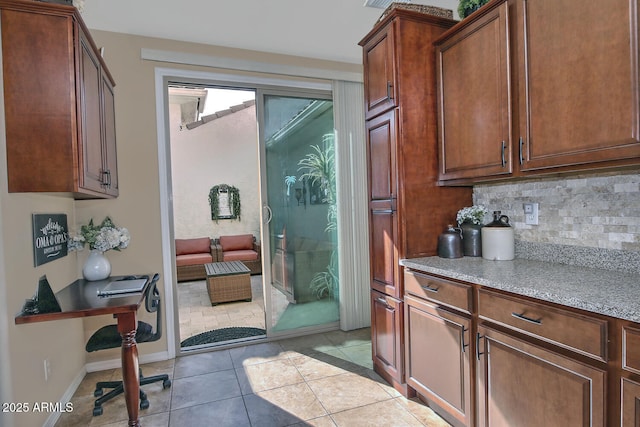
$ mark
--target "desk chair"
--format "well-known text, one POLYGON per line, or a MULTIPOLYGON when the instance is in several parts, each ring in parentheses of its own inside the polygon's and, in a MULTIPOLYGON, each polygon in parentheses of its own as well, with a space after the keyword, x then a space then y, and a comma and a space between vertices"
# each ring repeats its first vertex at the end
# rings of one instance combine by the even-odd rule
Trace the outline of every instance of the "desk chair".
MULTIPOLYGON (((157 282, 159 279, 159 274, 155 274, 149 286, 145 299, 145 309, 151 313, 156 312, 156 323, 155 332, 150 324, 138 320, 135 338, 137 343, 151 342, 159 340, 162 334, 161 303, 160 295, 157 289, 157 282)), ((122 339, 117 329, 117 324, 102 327, 91 336, 86 345, 86 351, 89 352, 112 348, 119 348, 122 344, 122 339)), ((102 415, 103 411, 102 404, 107 401, 123 393, 124 389, 122 381, 106 381, 97 383, 94 395, 96 398, 93 411, 93 416, 97 416, 102 415), (108 388, 113 389, 107 393, 103 395, 103 388, 108 388)), ((140 372, 140 386, 156 382, 162 381, 163 389, 169 388, 172 385, 167 374, 148 377, 143 377, 141 370, 140 372)), ((140 388, 140 409, 147 409, 149 406, 149 402, 145 393, 140 388)))

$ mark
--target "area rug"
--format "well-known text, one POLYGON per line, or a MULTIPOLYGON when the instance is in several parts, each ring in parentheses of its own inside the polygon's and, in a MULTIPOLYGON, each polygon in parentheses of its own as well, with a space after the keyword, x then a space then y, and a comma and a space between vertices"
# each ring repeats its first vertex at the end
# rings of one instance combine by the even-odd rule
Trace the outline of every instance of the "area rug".
POLYGON ((251 337, 266 335, 266 331, 264 329, 249 327, 230 327, 226 328, 216 329, 193 336, 186 339, 181 342, 181 347, 187 347, 212 343, 234 340, 251 337))

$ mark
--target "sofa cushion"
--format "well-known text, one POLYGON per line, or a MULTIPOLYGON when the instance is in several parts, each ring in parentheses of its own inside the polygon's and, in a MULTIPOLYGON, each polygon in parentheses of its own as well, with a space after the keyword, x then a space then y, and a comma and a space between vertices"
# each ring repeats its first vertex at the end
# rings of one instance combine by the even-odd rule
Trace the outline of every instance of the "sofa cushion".
POLYGON ((207 254, 190 254, 180 255, 176 257, 176 266, 182 266, 204 264, 213 262, 213 256, 209 253, 207 254))
POLYGON ((223 250, 223 252, 239 250, 252 250, 253 248, 254 236, 251 234, 246 234, 242 235, 236 235, 222 236, 218 239, 223 250))
POLYGON ((237 250, 233 251, 223 251, 223 261, 249 261, 258 259, 258 253, 253 250, 237 250))
POLYGON ((175 239, 176 252, 176 256, 188 254, 211 253, 210 247, 211 243, 210 238, 206 237, 201 238, 185 239, 175 239))

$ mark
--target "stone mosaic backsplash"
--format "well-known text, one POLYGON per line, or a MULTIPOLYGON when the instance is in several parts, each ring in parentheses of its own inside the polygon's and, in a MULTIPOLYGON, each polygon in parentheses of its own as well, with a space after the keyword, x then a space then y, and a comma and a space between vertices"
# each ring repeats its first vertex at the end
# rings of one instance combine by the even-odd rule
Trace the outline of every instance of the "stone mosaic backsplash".
MULTIPOLYGON (((573 263, 572 257, 592 259, 605 266, 615 259, 617 264, 640 263, 640 170, 624 172, 605 173, 558 178, 538 178, 525 181, 475 185, 473 196, 474 204, 481 204, 487 207, 490 213, 484 222, 491 222, 491 212, 497 210, 508 216, 515 232, 517 256, 535 259, 547 258, 551 261, 560 257, 556 262, 573 263), (539 203, 539 225, 525 225, 523 206, 525 202, 539 203)), ((626 270, 640 272, 640 265, 630 265, 626 270)))

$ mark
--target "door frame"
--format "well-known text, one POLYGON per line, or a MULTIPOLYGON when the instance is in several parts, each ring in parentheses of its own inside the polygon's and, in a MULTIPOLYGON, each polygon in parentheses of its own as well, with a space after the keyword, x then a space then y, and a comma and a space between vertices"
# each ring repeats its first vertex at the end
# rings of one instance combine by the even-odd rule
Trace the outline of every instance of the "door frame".
MULTIPOLYGON (((163 262, 164 292, 167 346, 168 358, 174 358, 182 353, 179 341, 176 337, 179 326, 176 278, 176 273, 174 267, 175 251, 173 243, 174 237, 173 229, 174 225, 172 193, 172 180, 170 162, 170 141, 168 92, 167 88, 170 82, 188 82, 216 86, 225 86, 258 90, 259 88, 319 90, 324 92, 333 90, 330 82, 321 82, 272 77, 237 75, 229 73, 192 71, 192 70, 166 68, 155 68, 155 75, 156 115, 158 154, 158 170, 160 199, 161 245, 163 262)), ((261 228, 265 225, 261 223, 261 228)))

